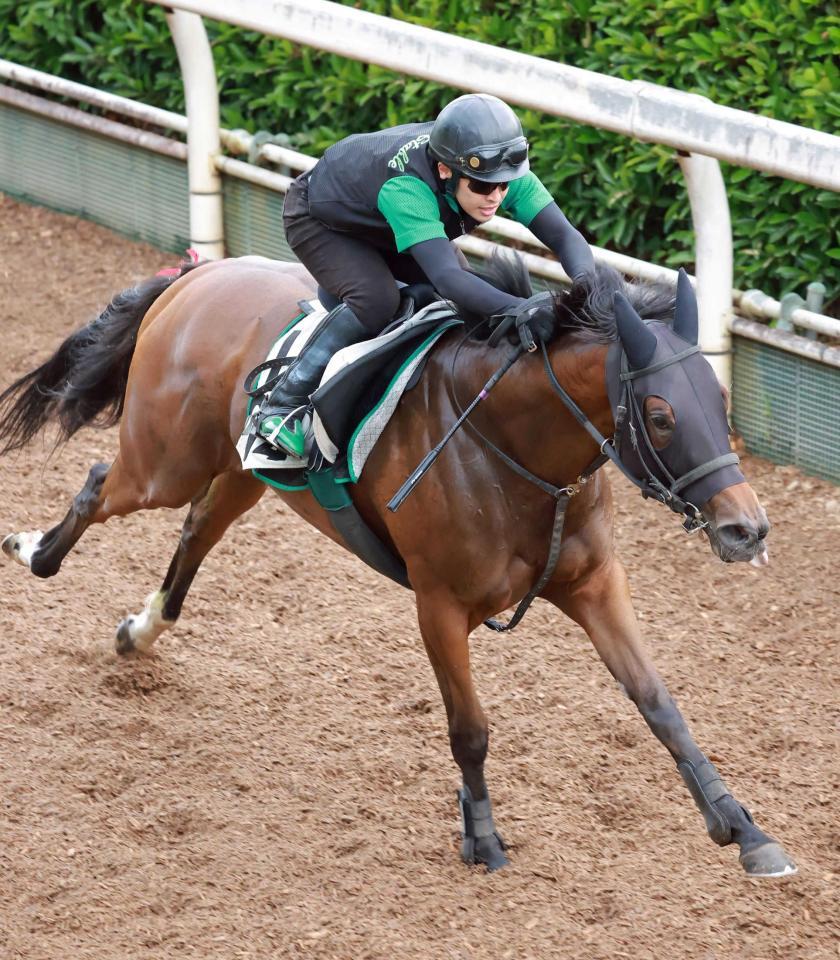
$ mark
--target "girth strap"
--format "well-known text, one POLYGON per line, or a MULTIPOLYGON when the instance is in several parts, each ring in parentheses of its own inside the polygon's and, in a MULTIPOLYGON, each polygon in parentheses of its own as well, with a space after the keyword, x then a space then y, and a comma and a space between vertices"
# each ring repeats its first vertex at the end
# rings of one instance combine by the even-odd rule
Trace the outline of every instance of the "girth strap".
POLYGON ((352 502, 348 505, 328 513, 331 524, 351 548, 368 566, 404 587, 410 588, 405 566, 382 542, 367 525, 352 502))
POLYGON ((335 482, 332 469, 308 474, 307 478, 310 488, 318 503, 326 510, 332 526, 341 536, 350 549, 368 566, 402 586, 411 589, 406 569, 401 559, 390 550, 369 527, 359 513, 347 490, 347 485, 335 482))

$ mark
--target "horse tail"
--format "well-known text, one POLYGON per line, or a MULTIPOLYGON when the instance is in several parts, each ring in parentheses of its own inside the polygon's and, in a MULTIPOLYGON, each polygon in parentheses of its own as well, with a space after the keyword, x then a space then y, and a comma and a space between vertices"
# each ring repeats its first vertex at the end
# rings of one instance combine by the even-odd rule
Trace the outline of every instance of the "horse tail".
POLYGON ((103 428, 117 424, 122 414, 127 380, 139 328, 143 318, 156 299, 176 280, 200 264, 186 263, 164 275, 158 275, 116 295, 102 313, 86 326, 69 335, 51 357, 35 369, 23 375, 0 394, 0 455, 23 448, 50 420, 58 421, 58 444, 66 442, 82 427, 89 424, 103 428))

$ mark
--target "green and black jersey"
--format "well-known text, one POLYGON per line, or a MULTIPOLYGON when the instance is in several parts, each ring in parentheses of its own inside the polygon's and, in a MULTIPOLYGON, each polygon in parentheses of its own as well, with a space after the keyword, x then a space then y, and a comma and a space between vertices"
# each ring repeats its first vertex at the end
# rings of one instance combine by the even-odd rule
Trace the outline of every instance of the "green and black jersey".
MULTIPOLYGON (((377 132, 350 136, 330 147, 312 170, 309 179, 310 214, 331 229, 350 232, 381 249, 402 252, 423 241, 438 238, 454 238, 475 229, 478 223, 465 214, 452 196, 447 194, 437 172, 437 165, 427 148, 432 122, 403 125, 377 132)), ((527 226, 553 199, 536 176, 530 173, 512 181, 500 206, 516 220, 527 226)))

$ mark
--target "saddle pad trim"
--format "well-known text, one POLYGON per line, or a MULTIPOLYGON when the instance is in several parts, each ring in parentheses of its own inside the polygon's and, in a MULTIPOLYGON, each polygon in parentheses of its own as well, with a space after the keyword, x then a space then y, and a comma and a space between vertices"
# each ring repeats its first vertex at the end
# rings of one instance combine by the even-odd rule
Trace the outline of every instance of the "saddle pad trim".
POLYGON ((252 474, 266 484, 282 490, 295 491, 310 489, 319 505, 327 511, 333 528, 339 533, 353 554, 374 570, 402 586, 411 589, 405 566, 401 559, 390 551, 364 521, 345 488, 340 486, 332 469, 308 476, 308 486, 292 486, 282 484, 252 469, 252 474))
POLYGON ((366 460, 367 455, 362 461, 357 472, 354 450, 357 439, 371 418, 375 416, 380 409, 388 400, 392 389, 402 376, 408 367, 424 355, 443 333, 452 327, 463 323, 458 317, 451 320, 436 328, 412 353, 397 370, 377 403, 359 423, 348 441, 346 457, 349 477, 337 480, 336 483, 357 483, 366 460))

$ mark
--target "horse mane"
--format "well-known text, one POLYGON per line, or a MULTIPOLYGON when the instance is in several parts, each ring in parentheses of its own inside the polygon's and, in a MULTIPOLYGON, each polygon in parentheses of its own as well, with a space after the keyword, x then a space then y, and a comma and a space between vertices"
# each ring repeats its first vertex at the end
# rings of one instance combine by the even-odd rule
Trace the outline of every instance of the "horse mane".
MULTIPOLYGON (((664 283, 645 281, 628 282, 616 269, 598 262, 594 270, 575 281, 571 287, 554 293, 556 318, 553 339, 565 334, 580 342, 596 344, 613 342, 618 338, 613 306, 614 293, 621 292, 643 319, 672 321, 675 302, 675 288, 664 283)), ((535 293, 523 256, 517 253, 494 251, 480 275, 493 286, 512 295, 527 298, 535 293)))

